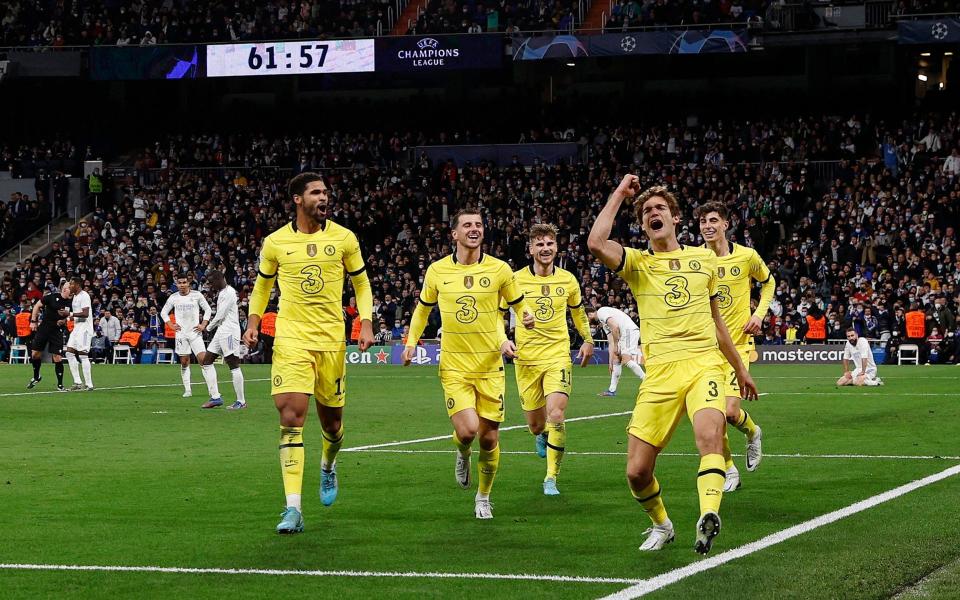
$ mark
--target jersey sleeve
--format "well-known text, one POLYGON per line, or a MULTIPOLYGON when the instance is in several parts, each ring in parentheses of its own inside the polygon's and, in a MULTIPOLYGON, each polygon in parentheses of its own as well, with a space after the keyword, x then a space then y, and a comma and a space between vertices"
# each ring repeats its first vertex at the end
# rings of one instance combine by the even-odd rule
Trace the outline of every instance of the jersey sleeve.
POLYGON ((526 305, 524 296, 516 280, 516 275, 505 262, 501 265, 500 276, 501 282, 499 291, 501 301, 505 301, 513 309, 519 320, 522 320, 524 313, 530 312, 526 305))
POLYGON ((844 360, 851 360, 853 357, 852 347, 848 342, 845 346, 844 348, 843 357, 844 360))
POLYGON ((372 321, 373 311, 373 294, 357 237, 351 232, 345 242, 343 258, 344 267, 351 279, 355 293, 359 317, 363 320, 372 321))
POLYGON ((766 264, 755 250, 751 255, 750 271, 750 276, 762 284, 761 293, 757 308, 753 314, 762 321, 766 314, 774 295, 776 283, 774 278, 766 264))
POLYGON ((431 265, 426 272, 418 303, 411 318, 409 333, 406 343, 406 347, 415 347, 419 342, 425 328, 431 311, 438 301, 438 293, 435 281, 433 265, 431 265))
POLYGON ((707 269, 708 274, 708 297, 712 300, 718 296, 718 284, 717 267, 718 259, 711 251, 711 255, 707 260, 709 261, 709 265, 707 269))
POLYGON ((574 324, 578 332, 584 341, 592 342, 592 334, 583 304, 581 289, 579 283, 571 276, 567 304, 574 324))
POLYGON ((257 270, 257 278, 250 296, 248 314, 262 316, 265 311, 270 298, 270 294, 275 282, 278 269, 277 250, 269 235, 264 241, 257 270))

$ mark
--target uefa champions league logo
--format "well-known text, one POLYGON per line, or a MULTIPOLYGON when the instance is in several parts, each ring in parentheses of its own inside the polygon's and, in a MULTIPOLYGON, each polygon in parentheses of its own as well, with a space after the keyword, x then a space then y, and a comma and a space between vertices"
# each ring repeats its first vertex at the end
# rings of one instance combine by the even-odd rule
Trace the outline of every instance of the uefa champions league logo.
POLYGON ((439 47, 439 43, 436 39, 432 38, 424 38, 417 42, 417 47, 422 50, 425 49, 435 49, 439 47))
POLYGON ((949 28, 945 23, 937 21, 931 28, 931 33, 932 37, 938 40, 942 40, 946 38, 949 33, 949 28))
POLYGON ((626 53, 631 53, 636 49, 637 43, 636 38, 628 35, 629 36, 625 36, 621 39, 620 46, 621 50, 626 53))

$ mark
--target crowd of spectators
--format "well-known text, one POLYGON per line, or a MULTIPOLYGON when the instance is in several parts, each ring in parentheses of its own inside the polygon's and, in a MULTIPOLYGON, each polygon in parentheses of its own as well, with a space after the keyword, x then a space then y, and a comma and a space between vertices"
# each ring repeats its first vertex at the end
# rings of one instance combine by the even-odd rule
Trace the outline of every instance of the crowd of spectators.
POLYGON ((186 0, 136 0, 129 2, 114 0, 98 0, 90 2, 56 2, 48 0, 11 0, 0 5, 0 46, 131 45, 150 45, 166 43, 189 43, 302 38, 316 39, 371 36, 376 34, 378 21, 388 33, 388 8, 394 5, 393 0, 270 0, 263 2, 252 0, 235 0, 231 2, 190 2, 186 0))
MULTIPOLYGON (((97 0, 90 2, 57 2, 50 0, 13 0, 0 4, 0 46, 57 47, 72 45, 142 45, 306 38, 315 39, 371 36, 390 32, 389 10, 397 11, 393 0, 272 0, 263 3, 252 0, 200 3, 183 0, 136 0, 130 3, 113 0, 97 0)), ((408 31, 419 34, 567 30, 578 25, 579 2, 571 0, 429 0, 424 10, 408 31)), ((783 3, 777 0, 613 0, 608 27, 623 27, 744 22, 753 17, 770 19, 770 10, 783 3)), ((951 0, 899 0, 892 14, 921 14, 956 11, 951 0)))
MULTIPOLYGON (((682 244, 700 243, 692 209, 709 200, 722 200, 731 210, 730 239, 756 248, 769 264, 779 284, 759 341, 770 343, 805 339, 808 315, 825 315, 829 339, 842 340, 844 327, 855 326, 862 335, 895 345, 906 339, 905 313, 924 311, 925 325, 921 343, 923 360, 956 362, 960 265, 954 233, 960 225, 960 118, 956 112, 883 119, 862 115, 781 119, 664 122, 618 127, 540 129, 523 134, 521 141, 571 140, 580 144, 580 160, 558 165, 433 162, 410 151, 417 141, 433 137, 413 133, 304 135, 277 138, 236 136, 171 137, 146 149, 165 168, 132 183, 116 206, 102 205, 90 224, 82 225, 46 256, 25 261, 3 277, 0 301, 12 313, 72 272, 82 273, 97 315, 108 309, 121 319, 123 330, 136 329, 149 341, 156 311, 173 290, 174 274, 192 270, 201 282, 209 268, 222 268, 239 293, 242 315, 255 278, 256 254, 263 236, 288 221, 293 213, 284 184, 292 173, 310 169, 326 170, 335 201, 331 218, 357 232, 370 271, 380 338, 400 339, 414 307, 425 266, 449 252, 449 216, 464 205, 480 205, 486 216, 486 251, 519 267, 527 263, 525 230, 535 221, 553 222, 560 228, 558 263, 581 280, 586 302, 624 308, 637 319, 635 305, 621 280, 588 255, 585 236, 606 197, 625 172, 637 172, 644 186, 662 182, 676 190, 685 207, 678 229, 682 244), (210 160, 224 168, 196 171, 183 166, 210 160)), ((624 243, 639 248, 646 243, 636 221, 624 212, 613 232, 624 243)), ((344 296, 347 336, 356 313, 348 287, 344 296)), ((428 335, 435 335, 439 322, 434 313, 428 335)))
POLYGON ((474 0, 429 0, 424 10, 408 29, 407 34, 477 33, 486 32, 553 31, 567 31, 580 24, 579 2, 572 0, 489 0, 485 2, 474 0))

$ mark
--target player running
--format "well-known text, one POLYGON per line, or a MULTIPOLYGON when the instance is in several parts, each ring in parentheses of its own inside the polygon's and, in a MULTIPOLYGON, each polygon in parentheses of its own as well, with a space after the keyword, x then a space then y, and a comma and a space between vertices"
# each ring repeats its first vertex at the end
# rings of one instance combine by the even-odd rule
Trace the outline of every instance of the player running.
MULTIPOLYGON (((595 351, 583 306, 580 286, 573 274, 554 265, 557 252, 557 228, 549 224, 536 224, 529 231, 529 251, 534 263, 515 272, 516 282, 528 305, 534 307, 535 329, 518 328, 515 333, 517 350, 515 375, 529 430, 536 438, 536 450, 539 457, 548 459, 543 489, 545 495, 559 495, 557 480, 565 448, 565 411, 572 388, 572 364, 570 358, 570 341, 566 318, 568 308, 578 331, 584 340, 577 357, 585 367, 595 351)), ((510 310, 505 301, 501 299, 501 312, 510 310)))
POLYGON ((345 400, 345 342, 342 297, 346 275, 351 278, 362 323, 358 343, 362 352, 373 344, 372 316, 373 306, 372 292, 356 234, 328 219, 329 191, 321 175, 305 171, 291 179, 288 188, 296 208, 295 220, 267 236, 261 249, 258 275, 250 301, 248 325, 243 339, 250 349, 257 345, 259 325, 275 282, 280 286, 280 296, 273 351, 271 392, 280 416, 281 434, 279 447, 286 506, 276 530, 280 535, 303 532, 301 497, 304 462, 303 430, 310 394, 314 394, 322 428, 323 443, 321 465, 320 497, 324 506, 332 505, 338 495, 338 484, 335 459, 344 439, 342 419, 345 400))
POLYGON ((201 372, 207 386, 209 397, 208 403, 218 401, 222 404, 217 381, 216 371, 211 363, 205 363, 206 349, 203 340, 203 333, 207 328, 212 310, 208 302, 200 292, 192 289, 193 277, 191 273, 180 273, 176 279, 177 292, 169 296, 161 311, 161 319, 175 331, 175 351, 180 360, 182 381, 184 388, 183 398, 188 398, 192 396, 190 377, 191 353, 196 357, 201 366, 201 372), (170 314, 172 310, 176 319, 171 323, 170 314))
MULTIPOLYGON (((724 322, 745 367, 749 368, 749 358, 754 349, 754 336, 760 334, 762 322, 775 292, 776 283, 767 266, 755 250, 727 241, 726 234, 729 225, 727 208, 721 202, 708 202, 696 209, 694 216, 699 220, 700 231, 706 246, 717 255, 717 304, 724 322), (757 307, 751 314, 750 307, 751 285, 754 280, 761 283, 761 295, 757 307)), ((728 363, 724 382, 726 402, 726 421, 747 436, 746 465, 748 471, 755 471, 762 460, 762 430, 741 406, 741 396, 734 369, 728 363)), ((732 492, 741 487, 740 474, 732 459, 728 436, 724 433, 723 450, 726 466, 725 492, 732 492)))
POLYGON ((628 429, 628 454, 627 477, 632 494, 654 522, 640 550, 658 550, 674 539, 674 528, 666 512, 654 470, 658 454, 667 445, 684 411, 690 418, 701 458, 697 478, 700 510, 694 549, 706 555, 721 527, 719 512, 725 476, 722 442, 725 425, 723 400, 724 382, 724 357, 734 367, 741 390, 747 399, 756 398, 757 390, 723 323, 717 302, 716 255, 708 249, 680 246, 675 229, 682 215, 676 198, 664 187, 653 187, 640 194, 638 176, 627 174, 609 198, 594 224, 588 238, 588 249, 608 267, 615 270, 630 286, 642 316, 641 329, 648 374, 638 394, 637 401, 628 429), (624 247, 609 238, 618 211, 625 198, 636 198, 633 204, 649 242, 648 251, 624 247))
MULTIPOLYGON (((238 410, 246 408, 244 388, 244 380, 240 365, 239 351, 241 334, 239 319, 237 296, 235 289, 227 284, 224 274, 217 269, 207 273, 207 280, 213 290, 218 293, 216 312, 206 328, 216 332, 201 362, 202 366, 213 368, 213 363, 218 355, 223 357, 230 370, 233 385, 237 399, 227 410, 238 410)), ((211 399, 201 407, 207 409, 222 406, 223 400, 219 397, 211 399)))
POLYGON ((52 356, 57 380, 57 390, 65 391, 63 384, 64 367, 62 361, 62 357, 64 350, 64 331, 66 319, 70 312, 71 300, 70 283, 64 283, 60 291, 51 292, 34 305, 30 322, 31 328, 35 333, 32 346, 32 353, 31 360, 33 368, 33 376, 28 385, 28 389, 34 388, 42 379, 40 372, 44 350, 52 356), (41 309, 43 314, 41 319, 40 315, 41 309))
POLYGON ((835 384, 839 386, 877 386, 884 385, 883 381, 878 377, 877 366, 871 349, 868 340, 864 337, 858 335, 854 327, 849 327, 846 331, 847 341, 844 348, 843 359, 844 374, 835 384))
POLYGON ((94 334, 91 298, 88 293, 82 289, 83 280, 76 276, 71 279, 69 291, 72 296, 71 309, 67 316, 73 320, 74 328, 67 341, 66 356, 74 384, 69 391, 90 391, 94 389, 91 363, 89 359, 89 352, 94 334), (83 378, 81 378, 81 364, 82 366, 83 378))
POLYGON ((482 252, 484 228, 482 218, 478 210, 462 209, 453 218, 451 224, 455 249, 453 253, 431 264, 427 269, 403 354, 404 366, 410 364, 432 308, 439 305, 443 329, 439 372, 448 414, 454 427, 453 440, 458 450, 455 467, 455 476, 458 484, 465 489, 470 485, 470 467, 471 447, 474 439, 479 438, 478 489, 475 499, 475 516, 479 519, 493 519, 489 497, 499 464, 500 450, 498 443, 499 425, 504 419, 504 399, 505 379, 502 355, 516 358, 516 347, 506 336, 499 310, 501 297, 522 316, 522 324, 528 328, 534 327, 534 317, 527 308, 514 275, 506 263, 482 252))
POLYGON ((640 337, 640 329, 627 314, 618 309, 606 306, 597 308, 591 306, 586 309, 587 316, 591 323, 598 324, 607 337, 609 352, 609 368, 611 375, 611 381, 608 389, 597 395, 604 397, 614 397, 616 393, 624 365, 643 381, 646 375, 640 364, 642 353, 639 347, 640 337))

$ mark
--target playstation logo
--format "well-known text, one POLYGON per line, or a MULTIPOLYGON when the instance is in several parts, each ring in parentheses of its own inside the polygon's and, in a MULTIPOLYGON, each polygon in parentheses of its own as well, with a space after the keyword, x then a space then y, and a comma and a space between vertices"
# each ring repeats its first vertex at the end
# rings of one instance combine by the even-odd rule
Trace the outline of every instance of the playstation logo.
POLYGON ((432 38, 424 38, 417 42, 417 47, 420 49, 435 49, 439 47, 439 43, 436 39, 432 38))
POLYGON ((431 360, 426 349, 422 346, 417 346, 415 356, 411 360, 412 363, 419 365, 430 364, 431 360))
POLYGON ((636 37, 628 35, 622 38, 620 44, 621 50, 626 53, 632 53, 636 48, 637 44, 636 37))

